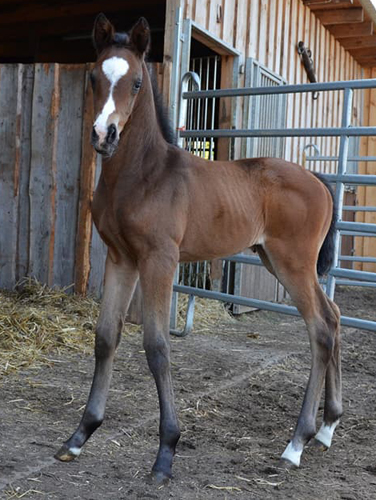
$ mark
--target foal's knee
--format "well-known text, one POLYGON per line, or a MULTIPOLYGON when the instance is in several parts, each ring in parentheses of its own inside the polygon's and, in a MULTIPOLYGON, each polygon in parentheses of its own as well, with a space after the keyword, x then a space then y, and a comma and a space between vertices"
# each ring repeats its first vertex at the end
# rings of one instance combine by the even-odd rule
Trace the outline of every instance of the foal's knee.
POLYGON ((120 341, 121 332, 121 328, 114 328, 109 325, 98 325, 96 329, 95 348, 95 354, 97 359, 102 358, 107 358, 114 354, 117 347, 120 341))
POLYGON ((145 331, 145 335, 143 344, 149 367, 153 374, 162 370, 168 369, 170 364, 170 347, 168 342, 163 334, 156 333, 152 335, 148 335, 145 331))
POLYGON ((316 324, 316 341, 323 359, 325 363, 328 363, 339 343, 339 331, 340 315, 338 307, 333 303, 328 303, 326 307, 325 307, 319 320, 316 324))

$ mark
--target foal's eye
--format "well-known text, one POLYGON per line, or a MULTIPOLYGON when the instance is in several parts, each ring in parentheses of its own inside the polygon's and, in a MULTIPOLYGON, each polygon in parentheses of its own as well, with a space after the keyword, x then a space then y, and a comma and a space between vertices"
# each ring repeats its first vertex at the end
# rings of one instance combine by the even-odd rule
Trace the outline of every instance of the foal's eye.
POLYGON ((134 93, 137 93, 140 89, 142 84, 142 80, 141 79, 134 81, 133 89, 134 93))

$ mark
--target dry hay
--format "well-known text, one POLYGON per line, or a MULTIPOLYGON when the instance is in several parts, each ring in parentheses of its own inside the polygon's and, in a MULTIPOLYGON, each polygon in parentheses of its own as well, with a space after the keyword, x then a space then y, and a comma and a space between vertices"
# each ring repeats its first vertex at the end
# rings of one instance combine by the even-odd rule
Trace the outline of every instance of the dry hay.
MULTIPOLYGON (((48 356, 52 353, 60 354, 68 350, 92 355, 94 340, 94 331, 99 311, 99 303, 95 299, 67 293, 68 289, 52 289, 31 279, 27 279, 20 283, 16 292, 0 291, 0 378, 5 374, 30 366, 37 368, 44 364, 52 363, 48 356)), ((195 330, 205 331, 215 324, 230 317, 221 303, 198 298, 195 309, 195 330)), ((178 328, 183 328, 188 297, 180 293, 178 308, 178 328)), ((131 334, 141 331, 140 327, 126 323, 123 334, 131 334)))

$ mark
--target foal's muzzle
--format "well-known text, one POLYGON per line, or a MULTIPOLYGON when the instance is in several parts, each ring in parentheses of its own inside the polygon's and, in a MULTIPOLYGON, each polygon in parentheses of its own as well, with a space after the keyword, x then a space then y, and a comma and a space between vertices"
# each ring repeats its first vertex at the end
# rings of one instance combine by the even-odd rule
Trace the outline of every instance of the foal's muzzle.
POLYGON ((103 134, 98 135, 95 125, 93 127, 91 137, 91 142, 96 151, 101 154, 105 156, 112 156, 117 146, 118 142, 118 138, 117 129, 114 124, 110 124, 107 129, 107 132, 103 139, 103 134))

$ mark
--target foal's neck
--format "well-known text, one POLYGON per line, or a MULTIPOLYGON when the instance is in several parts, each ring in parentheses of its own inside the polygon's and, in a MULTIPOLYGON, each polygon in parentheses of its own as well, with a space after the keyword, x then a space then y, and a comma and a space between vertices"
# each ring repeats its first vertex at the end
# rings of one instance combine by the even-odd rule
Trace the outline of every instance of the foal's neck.
POLYGON ((145 63, 143 65, 143 82, 133 110, 126 125, 120 137, 118 148, 114 156, 103 161, 103 167, 104 175, 111 184, 120 178, 126 177, 128 182, 142 180, 151 177, 156 178, 163 168, 165 156, 168 148, 168 144, 162 134, 157 117, 152 87, 148 70, 145 63))

